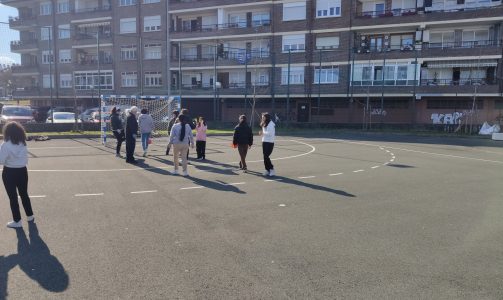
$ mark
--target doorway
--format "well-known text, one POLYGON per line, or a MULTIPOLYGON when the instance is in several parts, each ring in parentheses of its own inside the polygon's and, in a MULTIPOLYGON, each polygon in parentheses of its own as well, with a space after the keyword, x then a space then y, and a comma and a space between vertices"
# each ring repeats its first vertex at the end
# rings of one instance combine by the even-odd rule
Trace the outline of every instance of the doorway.
POLYGON ((310 116, 310 104, 308 103, 298 103, 297 106, 297 121, 300 122, 309 122, 310 116))

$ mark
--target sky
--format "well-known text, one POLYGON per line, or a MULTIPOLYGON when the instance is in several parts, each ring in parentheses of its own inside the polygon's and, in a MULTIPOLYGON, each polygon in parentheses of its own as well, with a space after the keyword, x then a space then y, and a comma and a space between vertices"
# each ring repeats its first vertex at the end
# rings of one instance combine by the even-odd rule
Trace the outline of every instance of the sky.
POLYGON ((11 30, 8 25, 4 23, 8 23, 9 16, 17 16, 17 9, 13 8, 0 4, 0 22, 5 22, 0 24, 0 56, 5 56, 9 57, 13 59, 19 63, 20 59, 19 55, 10 52, 10 41, 15 40, 19 40, 19 36, 17 31, 11 30))

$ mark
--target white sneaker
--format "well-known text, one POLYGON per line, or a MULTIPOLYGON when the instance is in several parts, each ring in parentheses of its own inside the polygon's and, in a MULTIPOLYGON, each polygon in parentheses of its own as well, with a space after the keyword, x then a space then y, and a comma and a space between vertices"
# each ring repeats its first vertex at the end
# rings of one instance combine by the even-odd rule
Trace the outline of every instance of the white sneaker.
POLYGON ((147 157, 147 152, 145 150, 143 153, 143 157, 147 157))
POLYGON ((119 158, 122 156, 119 154, 114 155, 119 158))
POLYGON ((270 176, 270 172, 268 171, 266 171, 262 174, 265 176, 270 176))
POLYGON ((269 173, 270 178, 271 177, 276 175, 275 172, 274 168, 273 170, 272 168, 269 173))
POLYGON ((22 228, 22 225, 21 221, 18 222, 12 221, 6 224, 8 225, 5 225, 9 228, 22 228))
POLYGON ((178 170, 174 170, 172 173, 172 175, 179 175, 179 171, 178 170))
POLYGON ((33 222, 35 218, 34 219, 34 215, 30 216, 28 216, 27 219, 28 222, 33 222))
POLYGON ((189 176, 187 171, 185 171, 181 174, 185 177, 189 176))

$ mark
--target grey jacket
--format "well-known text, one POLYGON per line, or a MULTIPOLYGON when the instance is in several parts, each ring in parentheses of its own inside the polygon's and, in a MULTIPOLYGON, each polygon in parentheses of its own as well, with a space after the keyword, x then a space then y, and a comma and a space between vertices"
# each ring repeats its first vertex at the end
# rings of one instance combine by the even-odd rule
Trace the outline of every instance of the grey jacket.
POLYGON ((193 144, 194 140, 192 130, 189 124, 185 124, 185 134, 184 138, 181 142, 180 139, 182 127, 182 124, 180 123, 176 123, 173 127, 170 134, 170 144, 189 144, 187 143, 193 144))
POLYGON ((154 121, 151 115, 147 114, 141 114, 138 119, 140 133, 149 133, 153 131, 154 129, 154 121))

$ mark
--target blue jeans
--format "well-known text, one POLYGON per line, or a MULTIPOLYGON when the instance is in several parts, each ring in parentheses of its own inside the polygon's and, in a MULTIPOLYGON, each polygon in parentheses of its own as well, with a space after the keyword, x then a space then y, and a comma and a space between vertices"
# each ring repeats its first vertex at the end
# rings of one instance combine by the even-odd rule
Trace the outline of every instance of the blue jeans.
POLYGON ((148 148, 148 141, 150 137, 151 133, 150 132, 148 133, 141 133, 141 139, 143 151, 146 151, 148 148))

